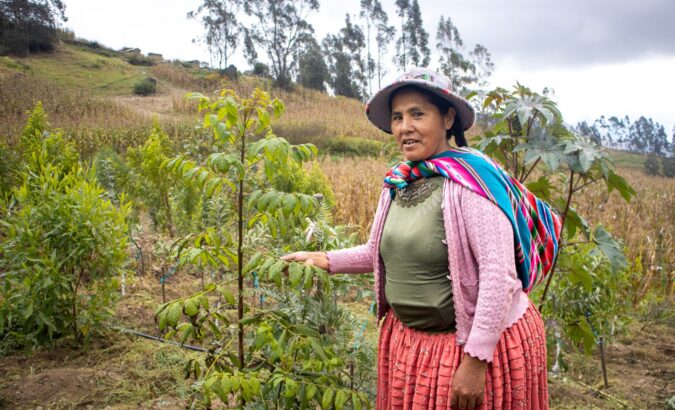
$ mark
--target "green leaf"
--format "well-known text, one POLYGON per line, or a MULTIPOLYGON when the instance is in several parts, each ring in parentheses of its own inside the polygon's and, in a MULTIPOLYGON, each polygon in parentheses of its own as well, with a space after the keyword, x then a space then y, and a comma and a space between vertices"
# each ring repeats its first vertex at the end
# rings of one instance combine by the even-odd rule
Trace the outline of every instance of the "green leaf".
POLYGON ((320 336, 319 332, 304 325, 299 324, 294 326, 293 330, 298 334, 313 338, 319 338, 320 336))
POLYGON ((324 392, 323 397, 322 395, 321 408, 323 409, 327 409, 331 406, 334 394, 334 390, 332 389, 333 388, 327 387, 324 392))
POLYGON ((245 274, 249 272, 258 265, 263 256, 263 254, 259 252, 255 253, 243 268, 243 274, 245 274))
POLYGON ((352 392, 352 397, 351 397, 353 408, 354 406, 354 410, 361 410, 362 408, 362 403, 357 393, 356 392, 352 392))
POLYGON ((338 390, 336 395, 334 404, 336 410, 342 410, 347 400, 347 394, 342 390, 338 390))
POLYGON ((192 299, 187 299, 184 304, 183 311, 187 316, 192 317, 196 316, 198 314, 199 310, 198 306, 198 302, 192 299))
POLYGON ((285 265, 285 261, 279 260, 270 267, 268 273, 268 277, 272 280, 274 280, 281 272, 285 265))
POLYGON ((227 289, 224 286, 220 285, 217 287, 217 291, 221 294, 228 304, 232 306, 236 305, 236 301, 234 295, 227 289))
POLYGON ((305 394, 307 401, 309 401, 313 399, 317 391, 317 386, 311 383, 306 385, 305 394))
POLYGON ((285 380, 285 387, 284 396, 288 398, 293 397, 297 394, 298 390, 299 390, 297 382, 292 379, 288 378, 286 379, 285 380))
POLYGON ((595 337, 589 325, 584 319, 580 319, 577 323, 570 325, 568 331, 570 335, 573 340, 583 342, 584 347, 586 354, 591 354, 596 343, 595 337))
POLYGON ((533 182, 527 183, 526 186, 528 190, 541 199, 546 200, 550 200, 551 196, 552 185, 550 184, 550 180, 547 176, 542 176, 533 182))
POLYGON ((289 279, 291 287, 296 287, 300 282, 303 277, 304 270, 304 266, 295 262, 291 262, 289 266, 289 279))
POLYGON ((636 193, 632 186, 627 183, 625 179, 618 175, 613 171, 609 170, 608 176, 606 180, 606 184, 609 192, 611 193, 613 189, 617 189, 626 202, 630 202, 631 199, 636 193))
POLYGON ((602 226, 597 226, 593 234, 594 241, 598 246, 602 252, 607 258, 610 263, 613 273, 620 269, 625 269, 628 265, 624 255, 619 244, 602 226))
POLYGON ((179 302, 175 302, 168 308, 167 319, 167 324, 172 327, 176 326, 181 316, 181 303, 179 302))

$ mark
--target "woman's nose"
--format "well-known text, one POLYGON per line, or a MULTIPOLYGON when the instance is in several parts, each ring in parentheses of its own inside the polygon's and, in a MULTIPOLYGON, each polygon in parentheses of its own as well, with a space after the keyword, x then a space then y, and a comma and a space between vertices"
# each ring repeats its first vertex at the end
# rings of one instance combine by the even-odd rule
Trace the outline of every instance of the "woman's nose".
POLYGON ((412 130, 412 122, 410 116, 404 115, 401 120, 401 132, 404 133, 409 131, 412 130))

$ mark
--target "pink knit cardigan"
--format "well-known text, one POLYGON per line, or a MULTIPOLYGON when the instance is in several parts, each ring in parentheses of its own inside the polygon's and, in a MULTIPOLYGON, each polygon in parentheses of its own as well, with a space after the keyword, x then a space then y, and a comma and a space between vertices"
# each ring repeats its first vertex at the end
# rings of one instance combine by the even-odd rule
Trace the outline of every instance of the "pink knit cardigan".
MULTIPOLYGON (((507 218, 495 204, 462 186, 446 179, 443 185, 441 204, 448 248, 449 276, 451 280, 456 320, 457 343, 464 346, 464 352, 474 357, 490 362, 502 332, 523 316, 528 306, 528 299, 517 276, 515 266, 512 228, 507 218)), ((384 264, 379 252, 379 245, 387 213, 391 202, 389 188, 383 188, 368 242, 352 248, 328 252, 329 268, 330 273, 363 273, 374 272, 378 319, 383 318, 389 307, 384 291, 386 279, 384 264)))

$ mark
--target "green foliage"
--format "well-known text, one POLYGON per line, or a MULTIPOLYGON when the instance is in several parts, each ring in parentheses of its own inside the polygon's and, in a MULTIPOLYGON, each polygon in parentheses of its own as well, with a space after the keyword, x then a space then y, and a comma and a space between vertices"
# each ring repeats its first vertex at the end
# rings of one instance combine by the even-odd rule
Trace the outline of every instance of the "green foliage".
POLYGON ((384 144, 380 141, 370 139, 354 137, 334 137, 324 139, 320 144, 321 149, 331 154, 350 156, 366 156, 377 157, 383 152, 384 144))
POLYGON ((616 190, 628 202, 635 194, 634 189, 616 172, 608 155, 597 145, 586 138, 573 133, 563 125, 562 117, 555 103, 547 97, 533 92, 525 86, 517 84, 513 92, 498 88, 490 92, 484 101, 484 107, 494 112, 498 122, 478 140, 478 148, 498 159, 509 173, 518 179, 537 196, 556 207, 564 225, 558 253, 544 289, 538 288, 535 293, 543 302, 556 269, 560 272, 551 289, 553 295, 542 313, 563 325, 563 332, 573 343, 582 343, 588 353, 594 345, 597 336, 592 327, 606 335, 613 333, 627 309, 627 263, 619 243, 601 226, 592 227, 576 212, 575 199, 591 184, 603 182, 609 192, 616 190), (539 175, 537 180, 527 182, 531 175, 539 175))
POLYGON ((644 165, 645 172, 646 174, 651 176, 655 176, 660 174, 659 166, 659 162, 658 158, 655 154, 652 154, 648 155, 644 165))
POLYGON ((134 94, 144 96, 150 95, 156 93, 156 80, 148 78, 145 78, 135 83, 133 89, 134 94))
POLYGON ((198 94, 200 111, 204 114, 203 126, 213 132, 213 153, 200 163, 180 156, 166 162, 166 169, 202 192, 210 210, 209 225, 200 232, 189 235, 175 242, 174 252, 180 264, 191 264, 222 271, 220 279, 195 294, 160 306, 156 315, 159 328, 183 342, 193 339, 213 345, 205 361, 191 360, 186 367, 186 374, 198 379, 198 394, 208 407, 218 400, 226 406, 245 402, 252 406, 295 408, 341 408, 349 402, 356 408, 368 407, 369 397, 361 391, 371 391, 373 349, 355 344, 355 323, 350 314, 335 303, 334 296, 347 290, 352 281, 331 277, 315 267, 281 261, 278 257, 289 249, 321 250, 347 245, 343 231, 331 227, 323 207, 307 192, 326 185, 326 181, 307 181, 312 174, 318 175, 316 166, 307 174, 301 164, 316 156, 317 149, 309 144, 292 145, 272 133, 270 122, 284 111, 283 103, 256 89, 250 98, 241 98, 229 90, 213 101, 198 94), (355 356, 364 361, 363 369, 353 362, 355 356), (253 287, 244 287, 244 278, 254 283, 253 287), (253 299, 256 303, 243 303, 253 299))
POLYGON ((671 178, 675 177, 675 156, 670 156, 672 157, 661 157, 662 168, 663 170, 663 176, 671 178))
POLYGON ((39 166, 39 161, 45 160, 54 165, 56 165, 66 172, 78 164, 79 156, 76 145, 68 139, 64 138, 62 131, 58 130, 51 132, 50 127, 47 120, 47 116, 43 109, 41 102, 38 102, 33 110, 29 114, 26 126, 24 127, 20 136, 19 147, 24 161, 29 168, 35 168, 39 166))
POLYGON ((14 187, 20 183, 20 175, 19 171, 20 165, 20 157, 14 148, 13 150, 5 141, 0 141, 0 158, 3 158, 0 162, 0 199, 14 187))
MULTIPOLYGON (((559 274, 549 290, 552 294, 544 312, 545 315, 557 321, 570 343, 583 347, 586 353, 592 353, 598 336, 603 335, 608 340, 619 334, 629 322, 628 314, 633 307, 631 299, 623 296, 629 293, 631 269, 615 270, 601 252, 592 244, 572 245, 558 263, 559 274)), ((541 289, 534 296, 541 295, 541 289)))
POLYGON ((130 148, 127 153, 128 165, 132 172, 131 179, 131 193, 136 203, 145 208, 150 214, 155 229, 159 231, 168 231, 173 234, 174 229, 169 195, 171 188, 175 183, 174 179, 167 175, 161 166, 173 153, 169 138, 161 128, 159 122, 155 120, 152 130, 145 143, 140 148, 130 148))
POLYGON ((97 181, 107 192, 109 200, 114 203, 119 203, 120 194, 132 192, 131 170, 122 157, 111 149, 107 148, 99 151, 94 160, 94 167, 97 181))
POLYGON ((23 185, 13 189, 6 216, 0 224, 0 268, 5 274, 0 311, 0 337, 21 347, 48 343, 62 336, 71 336, 80 341, 98 331, 98 325, 111 314, 117 286, 117 277, 123 272, 127 259, 126 249, 128 204, 121 198, 119 209, 103 197, 103 190, 95 181, 93 173, 85 171, 78 163, 66 170, 56 160, 63 152, 53 152, 54 147, 68 147, 59 134, 53 135, 46 134, 41 149, 32 153, 32 158, 22 175, 23 185))
POLYGON ((137 54, 132 54, 126 59, 129 64, 137 66, 153 66, 154 64, 153 60, 150 58, 139 53, 137 54))
POLYGON ((305 171, 302 166, 294 162, 288 162, 285 169, 281 170, 275 174, 270 182, 274 189, 285 192, 296 192, 311 195, 320 194, 330 208, 334 205, 334 196, 327 177, 323 172, 318 163, 313 162, 309 172, 305 171))

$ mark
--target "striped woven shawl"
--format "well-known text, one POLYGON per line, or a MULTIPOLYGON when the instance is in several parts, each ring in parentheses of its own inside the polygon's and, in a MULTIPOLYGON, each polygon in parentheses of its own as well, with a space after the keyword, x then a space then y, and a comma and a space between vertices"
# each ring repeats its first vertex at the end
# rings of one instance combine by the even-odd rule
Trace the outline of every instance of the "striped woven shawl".
POLYGON ((437 175, 441 175, 471 190, 496 204, 508 218, 513 228, 516 265, 519 278, 525 291, 529 293, 533 286, 547 274, 551 267, 558 248, 558 243, 562 227, 560 217, 554 213, 549 205, 532 194, 517 180, 508 175, 496 162, 478 150, 464 147, 449 150, 434 156, 425 161, 415 162, 410 161, 401 163, 390 170, 384 178, 385 186, 391 188, 392 199, 395 194, 395 188, 403 188, 416 179, 437 175))

